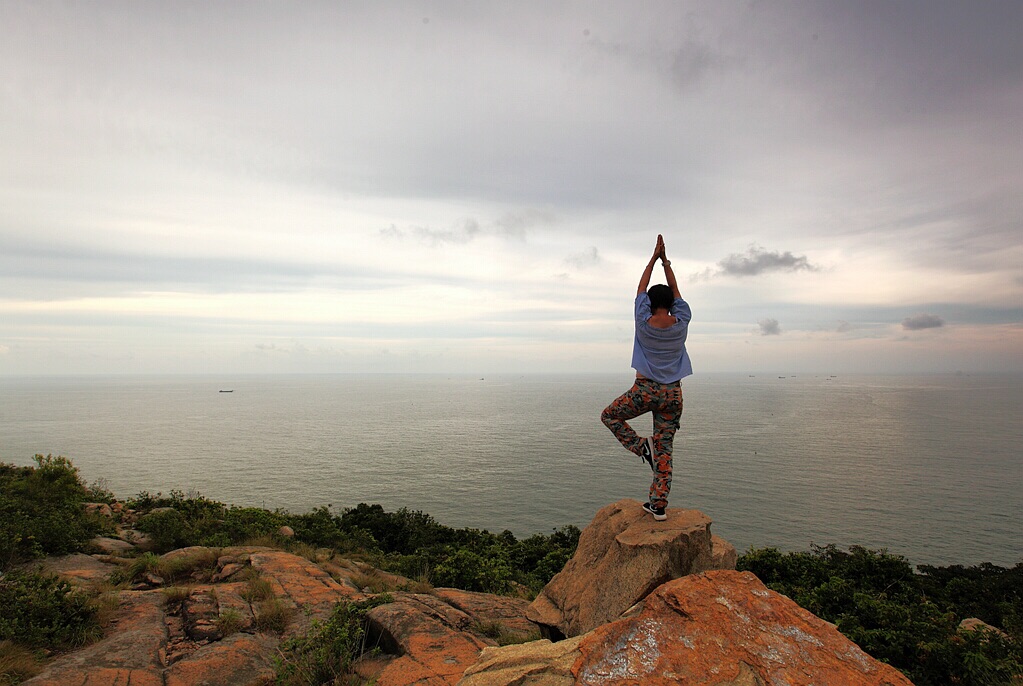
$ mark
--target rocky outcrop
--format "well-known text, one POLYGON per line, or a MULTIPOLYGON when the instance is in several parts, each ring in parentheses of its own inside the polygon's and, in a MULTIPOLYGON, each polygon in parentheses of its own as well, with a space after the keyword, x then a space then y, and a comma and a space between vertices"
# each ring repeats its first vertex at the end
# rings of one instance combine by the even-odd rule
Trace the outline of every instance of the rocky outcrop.
POLYGON ((667 521, 657 522, 642 511, 640 502, 625 499, 602 508, 580 536, 578 549, 563 570, 556 575, 529 607, 527 617, 539 626, 544 636, 555 639, 582 634, 614 619, 663 583, 690 574, 713 569, 734 569, 736 558, 735 550, 730 544, 710 534, 710 518, 695 510, 669 509, 667 521))
MULTIPOLYGON (((400 587, 413 582, 354 561, 336 560, 318 565, 302 557, 266 547, 238 546, 220 549, 189 547, 170 552, 160 557, 160 564, 184 586, 157 588, 166 582, 154 574, 136 590, 121 592, 116 620, 105 638, 81 650, 57 658, 44 672, 26 683, 34 686, 132 684, 171 686, 255 686, 267 683, 274 673, 273 659, 282 640, 305 632, 314 621, 327 618, 338 603, 368 598, 351 579, 400 587), (253 580, 270 589, 271 601, 285 610, 291 619, 281 633, 259 630, 260 600, 253 597, 253 580)), ((525 616, 527 600, 449 589, 437 589, 430 593, 392 592, 393 602, 372 609, 367 649, 380 647, 358 665, 359 672, 378 686, 438 686, 455 684, 484 647, 496 645, 498 640, 523 640, 536 632, 525 616)), ((121 565, 96 559, 120 559, 102 555, 73 555, 46 561, 43 568, 83 584, 100 584, 121 565)))
POLYGON ((913 686, 899 671, 868 656, 831 626, 786 598, 769 590, 753 574, 724 570, 686 576, 660 586, 622 618, 569 641, 553 644, 543 641, 521 646, 485 649, 478 662, 467 670, 459 686, 497 686, 526 683, 553 686, 622 686, 638 684, 657 686, 682 683, 752 686, 827 684, 831 686, 913 686))
MULTIPOLYGON (((280 641, 306 630, 314 620, 327 618, 337 602, 364 598, 359 592, 330 578, 329 574, 306 559, 282 551, 259 547, 236 547, 221 549, 194 547, 173 551, 161 557, 161 564, 188 570, 194 562, 211 563, 214 567, 188 577, 188 582, 195 585, 176 602, 161 589, 120 592, 120 603, 113 626, 102 640, 75 652, 57 658, 42 673, 25 683, 33 686, 133 684, 171 686, 202 684, 209 686, 255 686, 273 675, 273 658, 280 641), (251 567, 250 578, 257 577, 269 584, 274 602, 280 604, 292 618, 282 633, 258 631, 254 620, 259 611, 258 601, 252 598, 246 581, 231 581, 231 577, 245 567, 251 567), (223 583, 202 583, 203 576, 227 580, 223 583), (228 616, 234 626, 226 631, 228 616)), ((78 581, 101 582, 117 565, 102 563, 89 556, 76 555, 46 561, 44 568, 78 581)))
POLYGON ((92 556, 79 553, 64 556, 45 559, 41 565, 43 571, 61 576, 76 586, 84 588, 96 587, 103 583, 112 572, 118 568, 117 564, 103 561, 98 557, 106 560, 106 556, 92 556))
POLYGON ((386 652, 400 656, 382 669, 376 679, 377 686, 410 686, 414 684, 426 686, 456 683, 466 668, 475 662, 482 648, 494 643, 469 632, 474 622, 469 615, 430 595, 418 594, 397 594, 394 602, 373 608, 368 614, 371 645, 377 645, 386 652))
POLYGON ((431 591, 434 596, 471 617, 476 628, 486 634, 497 633, 501 635, 492 638, 504 638, 509 641, 524 641, 538 637, 537 627, 526 618, 528 602, 523 599, 461 590, 450 588, 438 588, 431 591))
POLYGON ((160 652, 167 639, 167 630, 164 622, 163 599, 159 593, 126 591, 121 594, 119 612, 114 626, 105 639, 56 660, 38 675, 23 683, 35 686, 65 686, 69 684, 89 686, 108 686, 112 684, 128 684, 146 686, 162 686, 163 682, 160 652))
POLYGON ((579 645, 585 636, 580 636, 553 643, 546 639, 505 647, 484 649, 476 663, 468 668, 456 686, 508 686, 526 684, 537 686, 571 686, 574 682, 573 669, 580 656, 579 645))
POLYGON ((537 629, 524 617, 527 603, 524 599, 503 597, 445 588, 440 588, 428 594, 400 593, 393 594, 394 602, 376 607, 369 612, 369 645, 382 649, 385 655, 395 656, 382 659, 378 656, 360 664, 359 672, 378 686, 430 686, 453 685, 460 679, 465 669, 476 661, 482 648, 496 645, 498 640, 522 640, 535 635, 537 629))
POLYGON ((112 554, 74 555, 45 561, 43 568, 99 590, 112 571, 130 569, 137 582, 132 591, 121 591, 116 620, 103 639, 76 652, 57 657, 42 673, 25 683, 33 686, 123 684, 173 686, 263 686, 271 680, 281 642, 308 630, 314 621, 326 619, 339 603, 363 600, 388 591, 389 601, 368 611, 367 652, 353 667, 363 682, 378 686, 627 685, 655 686, 678 683, 759 686, 814 684, 904 686, 910 683, 899 672, 870 658, 827 623, 766 588, 752 574, 735 572, 735 548, 710 533, 710 520, 698 511, 671 509, 664 523, 648 518, 637 501, 623 500, 601 509, 581 536, 577 552, 534 602, 427 585, 319 551, 310 554, 317 562, 268 547, 186 548, 167 553, 140 573, 119 545, 112 554), (538 626, 549 637, 571 636, 561 641, 536 640, 538 626))

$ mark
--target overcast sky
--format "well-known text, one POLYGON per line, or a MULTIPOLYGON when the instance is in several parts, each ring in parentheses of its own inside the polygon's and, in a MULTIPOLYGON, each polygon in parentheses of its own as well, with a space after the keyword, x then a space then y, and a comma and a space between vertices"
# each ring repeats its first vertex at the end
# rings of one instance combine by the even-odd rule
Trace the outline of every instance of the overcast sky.
POLYGON ((590 2, 58 3, 0 2, 0 373, 483 372, 629 372, 634 287, 661 232, 684 294, 694 312, 688 344, 695 371, 894 372, 1023 371, 1023 2, 590 2))

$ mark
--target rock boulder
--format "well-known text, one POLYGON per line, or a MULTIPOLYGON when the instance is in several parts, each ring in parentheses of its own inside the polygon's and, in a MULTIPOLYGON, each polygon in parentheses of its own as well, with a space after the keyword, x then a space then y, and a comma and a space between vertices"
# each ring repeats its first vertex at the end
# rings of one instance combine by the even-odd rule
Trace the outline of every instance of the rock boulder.
POLYGON ((625 499, 602 508, 581 535, 577 551, 562 571, 557 574, 528 608, 527 617, 539 626, 544 636, 555 639, 582 634, 613 620, 663 583, 690 574, 713 569, 734 569, 736 558, 735 550, 730 544, 710 534, 710 518, 695 510, 669 509, 667 521, 657 522, 642 511, 639 501, 625 499))
POLYGON ((721 686, 804 686, 824 684, 831 686, 913 686, 898 670, 871 658, 829 624, 781 595, 768 590, 753 574, 724 570, 691 575, 663 584, 623 617, 577 638, 552 644, 546 641, 484 650, 479 660, 467 670, 459 686, 500 686, 525 683, 552 686, 634 686, 666 686, 670 684, 715 684, 721 686))

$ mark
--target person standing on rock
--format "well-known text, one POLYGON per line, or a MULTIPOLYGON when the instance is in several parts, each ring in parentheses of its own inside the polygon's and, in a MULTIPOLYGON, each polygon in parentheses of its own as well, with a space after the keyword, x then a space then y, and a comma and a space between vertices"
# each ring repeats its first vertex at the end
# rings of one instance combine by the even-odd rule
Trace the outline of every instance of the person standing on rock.
POLYGON ((636 371, 636 380, 632 387, 603 410, 600 418, 624 447, 642 458, 651 468, 654 474, 647 501, 642 508, 658 521, 666 520, 667 498, 671 487, 673 439, 678 428, 683 407, 680 379, 692 374, 691 362, 685 346, 691 314, 690 306, 681 297, 662 236, 658 235, 654 252, 641 277, 635 301, 635 332, 632 366, 636 371), (650 411, 653 418, 653 436, 640 438, 627 421, 650 411), (660 259, 668 285, 654 285, 647 290, 655 263, 660 259))

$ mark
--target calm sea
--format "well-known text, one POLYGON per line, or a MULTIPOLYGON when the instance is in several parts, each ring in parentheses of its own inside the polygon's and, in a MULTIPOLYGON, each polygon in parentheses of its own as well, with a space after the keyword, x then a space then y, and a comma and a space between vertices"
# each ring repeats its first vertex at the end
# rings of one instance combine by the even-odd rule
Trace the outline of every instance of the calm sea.
MULTIPOLYGON (((0 461, 29 465, 35 452, 71 457, 87 481, 100 480, 118 496, 179 489, 235 504, 304 511, 327 503, 339 508, 366 502, 425 511, 446 525, 511 531, 521 536, 571 524, 584 526, 599 507, 623 497, 645 499, 649 469, 619 445, 599 421, 600 410, 630 384, 629 376, 329 376, 0 378, 0 461)), ((770 545, 793 551, 828 543, 886 548, 919 564, 1015 564, 1023 558, 1023 378, 987 376, 856 376, 700 375, 684 381, 685 409, 677 442, 671 506, 700 508, 714 520, 713 530, 741 549, 770 545)), ((640 432, 649 431, 650 419, 636 420, 640 432)))

